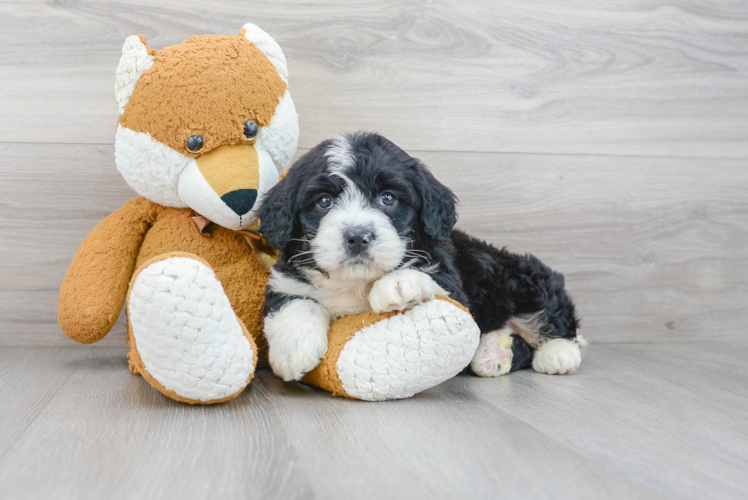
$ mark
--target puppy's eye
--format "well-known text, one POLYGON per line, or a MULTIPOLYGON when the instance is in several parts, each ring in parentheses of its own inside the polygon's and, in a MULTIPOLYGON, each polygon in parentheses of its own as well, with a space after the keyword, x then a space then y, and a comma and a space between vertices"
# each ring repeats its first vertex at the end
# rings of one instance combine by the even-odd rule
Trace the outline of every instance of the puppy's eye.
POLYGON ((395 205, 397 201, 397 200, 394 194, 389 192, 386 192, 381 195, 380 199, 380 203, 384 206, 391 207, 395 205))
POLYGON ((333 202, 332 198, 328 195, 323 195, 318 199, 317 203, 317 207, 322 210, 327 210, 333 206, 333 202))
POLYGON ((191 153, 196 154, 200 153, 203 149, 204 145, 204 141, 202 135, 193 135, 188 137, 185 143, 185 148, 191 153))
POLYGON ((254 140, 258 134, 259 128, 257 124, 254 120, 249 120, 244 123, 244 134, 247 140, 250 141, 254 140))

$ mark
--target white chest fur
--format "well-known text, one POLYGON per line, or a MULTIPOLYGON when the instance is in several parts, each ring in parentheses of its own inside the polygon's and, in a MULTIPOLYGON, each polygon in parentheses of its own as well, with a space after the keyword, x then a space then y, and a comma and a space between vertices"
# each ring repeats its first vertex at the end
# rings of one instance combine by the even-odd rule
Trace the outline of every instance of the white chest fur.
POLYGON ((284 294, 309 298, 316 301, 329 311, 333 320, 347 315, 361 313, 371 310, 368 297, 374 280, 364 279, 335 279, 315 270, 306 270, 305 274, 310 283, 303 282, 286 275, 273 271, 268 285, 275 291, 284 294))
POLYGON ((307 276, 317 290, 316 300, 336 318, 352 314, 357 314, 371 310, 368 297, 372 287, 372 282, 367 280, 337 280, 329 278, 317 271, 311 271, 307 276))

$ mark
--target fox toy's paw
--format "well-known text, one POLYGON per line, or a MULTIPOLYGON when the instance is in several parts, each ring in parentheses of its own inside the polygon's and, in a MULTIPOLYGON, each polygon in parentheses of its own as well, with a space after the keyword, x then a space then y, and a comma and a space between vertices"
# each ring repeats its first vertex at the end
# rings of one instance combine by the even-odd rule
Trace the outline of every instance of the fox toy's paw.
POLYGON ((200 260, 182 256, 171 256, 145 265, 133 278, 128 300, 130 364, 132 370, 142 375, 156 389, 175 400, 201 404, 223 402, 239 394, 250 383, 257 362, 256 345, 234 312, 221 284, 210 267, 200 260))
POLYGON ((367 313, 345 317, 331 324, 329 336, 329 347, 319 366, 305 377, 303 381, 349 398, 373 401, 407 398, 452 378, 465 368, 471 360, 478 345, 480 334, 479 329, 468 311, 456 302, 444 297, 438 297, 405 311, 385 314, 367 313))

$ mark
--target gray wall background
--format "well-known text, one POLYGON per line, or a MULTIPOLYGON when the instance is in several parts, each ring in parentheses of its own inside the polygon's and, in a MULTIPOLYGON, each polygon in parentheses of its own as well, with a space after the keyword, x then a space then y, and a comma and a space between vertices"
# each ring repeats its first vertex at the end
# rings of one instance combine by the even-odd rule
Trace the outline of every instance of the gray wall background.
MULTIPOLYGON (((461 197, 459 226, 495 244, 534 254, 564 273, 583 320, 582 332, 592 343, 690 341, 743 336, 748 317, 748 6, 747 2, 574 1, 344 1, 315 4, 287 2, 151 1, 131 2, 0 2, 0 249, 0 345, 71 345, 56 323, 57 291, 72 255, 89 230, 134 194, 116 172, 112 148, 118 110, 113 95, 114 73, 125 36, 142 33, 156 50, 199 33, 237 34, 244 22, 254 22, 273 35, 283 48, 289 62, 290 88, 301 118, 300 154, 332 134, 363 129, 379 131, 422 160, 461 197)), ((100 344, 123 345, 125 329, 122 322, 100 344)))

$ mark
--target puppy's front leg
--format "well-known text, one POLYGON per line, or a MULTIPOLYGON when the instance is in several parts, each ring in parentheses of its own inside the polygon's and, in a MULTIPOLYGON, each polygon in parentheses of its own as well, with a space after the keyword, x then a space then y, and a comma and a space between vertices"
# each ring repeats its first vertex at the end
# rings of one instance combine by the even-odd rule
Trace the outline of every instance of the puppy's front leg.
POLYGON ((264 332, 269 346, 269 362, 274 373, 286 381, 299 380, 308 372, 316 367, 327 350, 328 346, 328 333, 330 322, 330 315, 328 311, 315 301, 308 299, 293 299, 285 304, 277 311, 266 316, 264 320, 264 332))
POLYGON ((412 269, 392 271, 375 282, 369 295, 369 303, 373 311, 379 313, 406 309, 424 301, 433 299, 436 294, 447 294, 428 274, 412 269))

